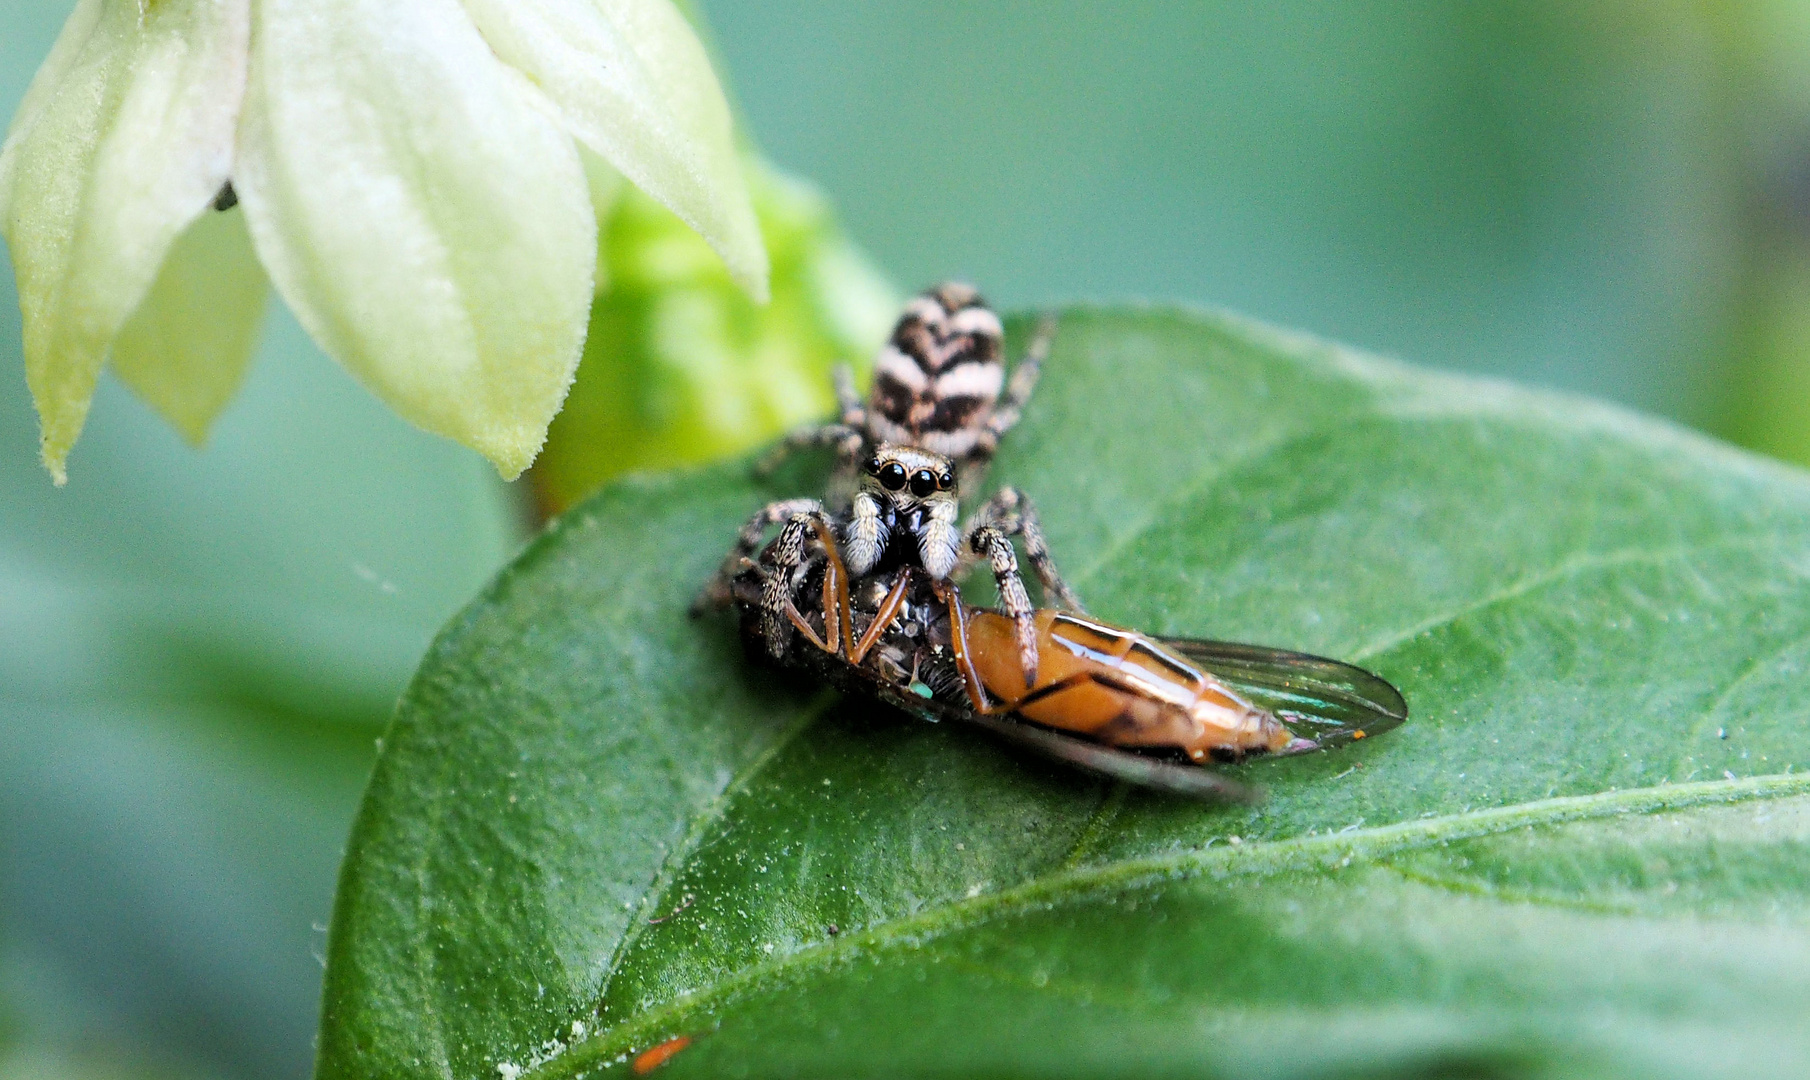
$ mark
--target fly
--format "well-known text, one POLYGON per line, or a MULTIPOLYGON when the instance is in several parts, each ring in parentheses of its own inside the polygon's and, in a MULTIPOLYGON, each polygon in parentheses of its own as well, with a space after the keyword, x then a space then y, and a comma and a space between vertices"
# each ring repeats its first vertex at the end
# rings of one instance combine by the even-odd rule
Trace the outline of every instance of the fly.
MULTIPOLYGON (((1406 720, 1406 706, 1397 688, 1362 668, 1321 657, 1251 645, 1147 635, 1069 612, 1045 608, 1033 612, 1039 673, 1027 680, 1020 665, 1015 620, 1000 612, 967 604, 954 585, 904 567, 888 577, 871 577, 850 590, 850 578, 827 529, 813 535, 799 588, 787 591, 781 611, 795 634, 778 663, 808 672, 848 693, 873 697, 925 719, 972 723, 1048 756, 1115 779, 1203 799, 1255 801, 1254 789, 1198 765, 1262 755, 1287 756, 1331 748, 1394 728, 1406 720)), ((752 648, 764 650, 763 605, 778 571, 769 552, 746 563, 734 583, 745 635, 752 648)))

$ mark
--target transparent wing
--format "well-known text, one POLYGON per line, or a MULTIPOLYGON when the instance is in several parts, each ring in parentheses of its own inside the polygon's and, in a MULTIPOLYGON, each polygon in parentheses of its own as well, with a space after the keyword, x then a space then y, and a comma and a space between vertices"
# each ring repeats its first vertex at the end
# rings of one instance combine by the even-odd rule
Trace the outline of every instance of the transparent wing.
POLYGON ((1262 801, 1262 792, 1199 765, 1177 763, 1143 753, 1113 747, 1010 718, 981 715, 964 709, 958 718, 1051 759, 1136 786, 1209 801, 1252 804, 1262 801))
POLYGON ((1159 638, 1164 645, 1204 669, 1250 701, 1275 713, 1299 736, 1313 743, 1292 753, 1335 746, 1393 729, 1407 720, 1407 707, 1399 690, 1381 677, 1351 664, 1307 654, 1252 645, 1181 638, 1159 638))

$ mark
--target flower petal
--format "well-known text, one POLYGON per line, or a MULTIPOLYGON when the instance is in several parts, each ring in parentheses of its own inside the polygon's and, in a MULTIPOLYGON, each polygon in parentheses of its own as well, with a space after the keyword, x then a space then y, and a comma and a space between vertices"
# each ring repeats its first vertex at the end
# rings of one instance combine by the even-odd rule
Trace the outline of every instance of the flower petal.
POLYGON ((476 448, 511 478, 533 459, 570 383, 582 343, 595 263, 595 219, 577 149, 545 99, 517 72, 497 61, 455 0, 257 0, 251 69, 235 182, 260 256, 281 294, 317 342, 400 414, 419 426, 476 448))
POLYGON ((767 300, 768 261, 733 141, 728 107, 702 44, 670 0, 464 0, 467 8, 498 57, 521 70, 554 100, 574 135, 703 236, 724 260, 735 280, 759 302, 767 300))
POLYGON ((268 292, 268 281, 255 256, 242 212, 206 213, 183 234, 172 249, 147 297, 116 337, 112 350, 112 370, 195 446, 202 444, 213 420, 237 390, 252 356, 268 292))
POLYGON ((26 374, 41 420, 43 462, 60 485, 66 457, 82 427, 100 368, 117 333, 146 295, 177 236, 204 211, 230 174, 235 123, 243 93, 249 16, 247 0, 171 0, 144 6, 133 0, 83 0, 69 20, 21 107, 0 157, 0 226, 12 250, 24 319, 26 374))

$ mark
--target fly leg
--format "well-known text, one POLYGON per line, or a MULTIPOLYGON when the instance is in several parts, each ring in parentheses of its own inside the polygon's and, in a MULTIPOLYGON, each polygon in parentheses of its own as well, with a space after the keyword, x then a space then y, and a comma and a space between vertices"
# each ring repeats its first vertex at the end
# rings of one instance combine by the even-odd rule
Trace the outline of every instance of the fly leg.
POLYGON ((1085 671, 1077 672, 1051 683, 1038 686, 1034 678, 1026 678, 1027 691, 1022 697, 992 701, 973 661, 967 631, 967 611, 955 586, 946 580, 933 583, 933 590, 949 611, 951 648, 958 671, 962 677, 974 710, 982 716, 996 716, 1014 712, 1027 705, 1078 686, 1093 682, 1115 689, 1122 689, 1097 672, 1085 671))
MULTIPOLYGON (((896 579, 883 600, 874 618, 858 642, 854 643, 846 654, 851 664, 859 665, 884 634, 896 621, 913 576, 911 567, 907 565, 900 568, 896 579)), ((843 606, 847 604, 845 588, 842 600, 843 606)))
POLYGON ((996 707, 990 703, 984 684, 971 658, 967 632, 966 609, 954 584, 946 579, 937 579, 931 583, 935 595, 945 606, 948 612, 952 654, 973 708, 982 715, 992 715, 1006 707, 996 707))
POLYGON ((690 606, 690 613, 695 617, 715 608, 726 606, 732 599, 731 581, 743 569, 744 561, 753 556, 769 528, 801 514, 821 518, 825 516, 821 503, 808 497, 771 502, 752 516, 740 530, 736 542, 722 564, 701 589, 690 606))
POLYGON ((761 582, 759 602, 761 613, 760 635, 774 659, 782 659, 787 642, 780 615, 814 647, 832 655, 852 655, 851 618, 846 569, 834 543, 833 533, 824 517, 800 513, 791 518, 773 546, 767 566, 745 557, 740 560, 742 570, 753 570, 761 582), (821 636, 795 605, 796 585, 807 577, 811 566, 821 562, 823 569, 819 607, 824 629, 821 636), (809 554, 809 539, 801 539, 806 528, 816 533, 817 554, 809 554))
POLYGON ((781 614, 816 647, 833 655, 840 655, 858 667, 889 628, 896 622, 913 578, 911 567, 902 567, 867 628, 856 642, 849 590, 850 575, 837 548, 829 522, 821 515, 798 514, 791 518, 774 547, 774 569, 764 580, 762 601, 763 619, 762 635, 776 659, 783 655, 785 641, 774 643, 781 614), (803 575, 794 572, 794 567, 808 565, 807 544, 795 540, 807 528, 813 531, 824 567, 820 604, 825 633, 820 637, 795 606, 792 583, 803 575))

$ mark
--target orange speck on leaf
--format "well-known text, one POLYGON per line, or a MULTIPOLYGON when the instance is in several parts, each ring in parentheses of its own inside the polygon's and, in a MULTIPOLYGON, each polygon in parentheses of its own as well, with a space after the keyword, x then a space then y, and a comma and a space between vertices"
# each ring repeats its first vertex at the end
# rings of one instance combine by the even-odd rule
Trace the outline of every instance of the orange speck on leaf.
POLYGON ((1358 740, 1367 737, 1367 733, 1361 729, 1354 732, 1352 736, 1353 740, 1358 740))
POLYGON ((632 1070, 637 1076, 645 1075, 664 1064, 671 1058, 689 1046, 691 1040, 689 1036, 681 1035, 669 1039, 642 1052, 633 1059, 632 1070))

